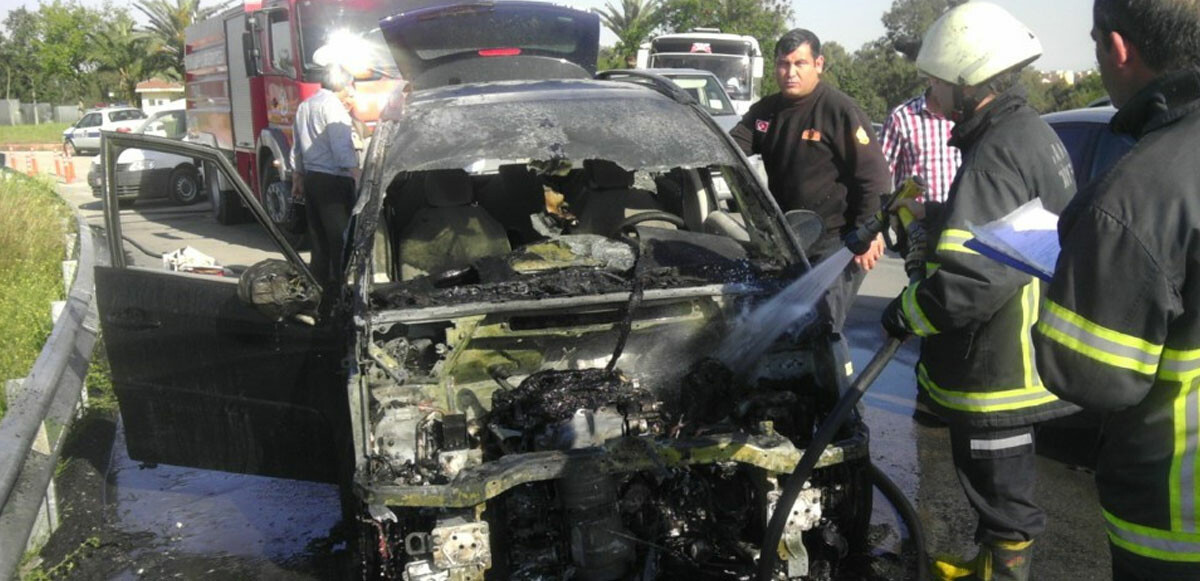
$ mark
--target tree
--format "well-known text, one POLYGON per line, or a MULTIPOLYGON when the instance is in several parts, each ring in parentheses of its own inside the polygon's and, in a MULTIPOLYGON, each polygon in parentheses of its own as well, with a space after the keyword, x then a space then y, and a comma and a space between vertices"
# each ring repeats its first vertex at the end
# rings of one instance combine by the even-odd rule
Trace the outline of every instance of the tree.
POLYGON ((135 6, 148 20, 147 31, 157 40, 154 54, 156 58, 152 68, 160 69, 169 76, 176 79, 183 79, 185 74, 184 59, 185 29, 194 22, 206 19, 225 9, 230 4, 228 0, 217 5, 211 5, 205 8, 200 8, 200 0, 138 0, 135 6))
POLYGON ((134 21, 127 14, 123 13, 117 17, 102 23, 101 29, 89 36, 95 47, 100 71, 109 72, 114 75, 120 88, 120 99, 140 107, 135 89, 138 83, 153 75, 150 69, 151 64, 149 55, 154 44, 154 40, 149 34, 134 30, 134 21))
POLYGON ((617 36, 618 42, 614 49, 615 56, 621 65, 628 66, 640 46, 660 24, 660 0, 621 0, 620 11, 609 1, 604 8, 594 10, 604 25, 617 36))
POLYGON ((94 51, 89 39, 98 24, 104 20, 100 12, 84 7, 75 0, 68 1, 54 0, 40 6, 37 15, 37 39, 35 43, 35 61, 46 81, 43 100, 60 102, 70 99, 77 99, 83 92, 87 76, 95 71, 94 51))
POLYGON ((915 59, 917 51, 926 31, 945 11, 967 0, 894 0, 892 6, 881 18, 886 30, 885 37, 895 49, 903 53, 911 59, 915 59))
POLYGON ((24 7, 20 7, 9 12, 3 24, 8 33, 0 49, 0 60, 5 72, 5 98, 28 99, 31 91, 36 92, 43 78, 36 64, 36 48, 40 40, 36 13, 31 12, 24 7))

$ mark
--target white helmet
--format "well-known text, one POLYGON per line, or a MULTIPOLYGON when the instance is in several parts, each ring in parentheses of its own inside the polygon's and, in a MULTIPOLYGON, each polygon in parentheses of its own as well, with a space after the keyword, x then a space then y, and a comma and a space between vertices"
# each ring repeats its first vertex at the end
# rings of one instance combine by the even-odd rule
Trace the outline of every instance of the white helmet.
POLYGON ((978 86, 1004 72, 1029 64, 1042 55, 1042 46, 1034 33, 1002 7, 983 1, 969 1, 946 12, 927 31, 916 61, 916 66, 922 73, 954 85, 965 86, 978 86))

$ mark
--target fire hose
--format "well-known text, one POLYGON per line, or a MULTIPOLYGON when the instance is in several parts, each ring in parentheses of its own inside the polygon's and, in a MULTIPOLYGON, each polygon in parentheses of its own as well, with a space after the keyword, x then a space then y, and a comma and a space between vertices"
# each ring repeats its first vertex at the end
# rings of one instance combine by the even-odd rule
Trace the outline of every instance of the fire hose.
MULTIPOLYGON (((771 517, 762 543, 757 576, 758 581, 770 581, 774 577, 779 558, 779 547, 786 525, 790 510, 812 473, 824 449, 828 446, 863 396, 897 352, 904 340, 889 338, 838 401, 824 422, 820 425, 796 467, 788 478, 771 517)), ((865 252, 876 237, 888 226, 890 213, 897 214, 906 229, 916 219, 902 202, 907 199, 915 199, 925 186, 917 177, 904 183, 885 205, 860 228, 845 238, 846 246, 857 255, 865 252)), ((897 510, 908 527, 910 535, 917 552, 917 580, 922 581, 929 579, 928 562, 924 529, 911 503, 895 483, 873 464, 868 463, 871 480, 897 510)))

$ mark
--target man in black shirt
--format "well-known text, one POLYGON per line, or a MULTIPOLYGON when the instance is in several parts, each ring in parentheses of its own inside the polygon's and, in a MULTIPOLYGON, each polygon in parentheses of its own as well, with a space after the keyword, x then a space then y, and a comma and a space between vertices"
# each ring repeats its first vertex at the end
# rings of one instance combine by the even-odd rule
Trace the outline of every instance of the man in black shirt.
MULTIPOLYGON (((880 195, 891 191, 891 178, 887 164, 866 115, 850 97, 820 81, 824 63, 819 37, 807 30, 794 28, 777 42, 775 73, 781 91, 756 102, 730 134, 747 155, 761 154, 767 173, 770 190, 783 211, 803 209, 816 212, 824 221, 826 232, 809 252, 810 260, 817 262, 841 248, 843 236, 864 222, 879 209, 880 195)), ((840 329, 853 298, 867 271, 872 269, 884 250, 881 237, 846 270, 842 279, 830 289, 825 301, 836 328, 840 329)))

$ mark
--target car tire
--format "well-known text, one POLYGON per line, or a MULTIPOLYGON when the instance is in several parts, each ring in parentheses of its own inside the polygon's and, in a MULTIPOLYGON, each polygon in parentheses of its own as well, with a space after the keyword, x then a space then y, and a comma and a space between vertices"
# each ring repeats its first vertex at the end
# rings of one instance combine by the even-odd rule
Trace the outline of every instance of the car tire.
POLYGON ((221 190, 216 167, 206 162, 204 176, 205 191, 207 191, 211 206, 211 213, 215 221, 223 225, 233 225, 246 221, 248 214, 238 198, 236 192, 228 190, 221 190))
POLYGON ((168 179, 169 193, 170 198, 178 205, 190 205, 196 203, 201 198, 202 188, 198 171, 192 165, 184 165, 173 170, 168 179))
POLYGON ((79 153, 74 144, 73 141, 67 140, 69 141, 64 142, 63 151, 64 155, 69 158, 72 158, 79 154, 79 153))
POLYGON ((287 182, 282 181, 278 170, 272 165, 268 165, 264 173, 261 192, 261 199, 268 216, 289 244, 295 249, 300 250, 307 244, 307 233, 294 233, 288 227, 288 218, 294 203, 291 198, 291 189, 287 182))
POLYGON ((125 198, 123 199, 118 199, 117 204, 119 209, 128 209, 133 207, 137 199, 131 198, 125 198))

